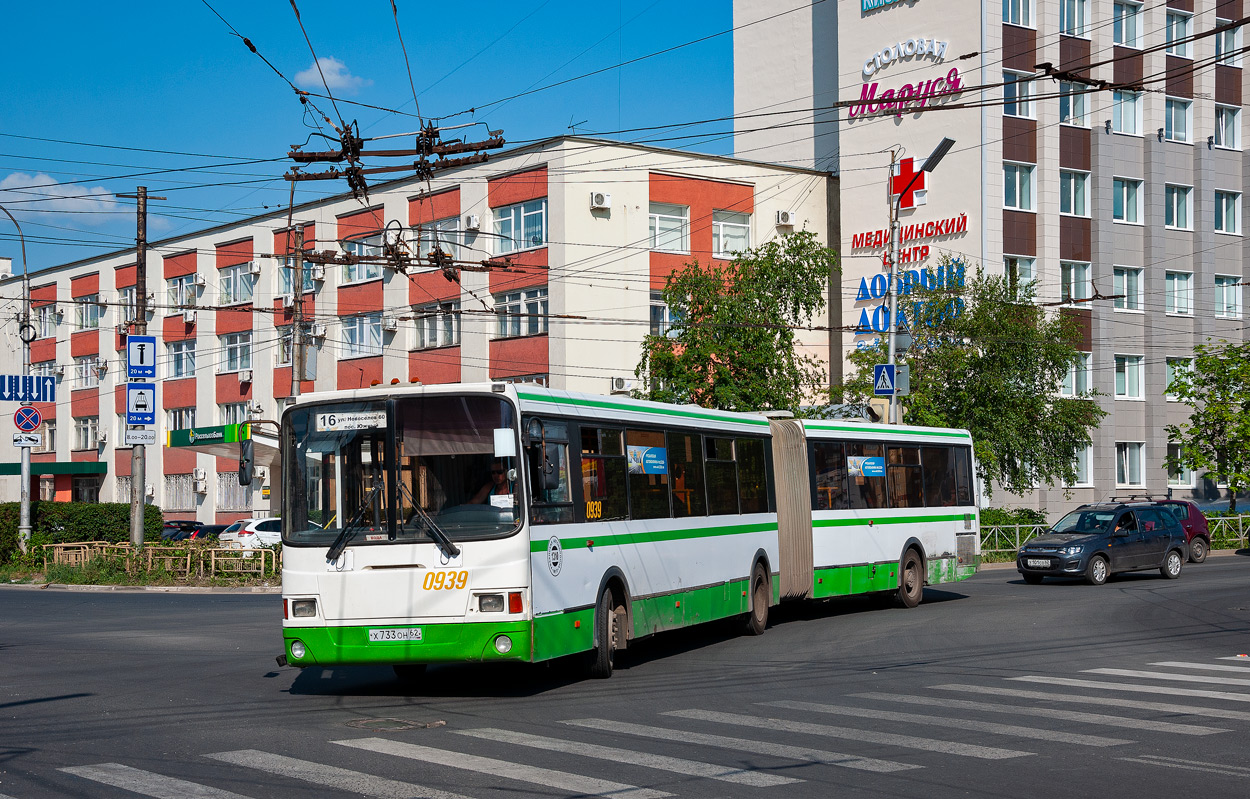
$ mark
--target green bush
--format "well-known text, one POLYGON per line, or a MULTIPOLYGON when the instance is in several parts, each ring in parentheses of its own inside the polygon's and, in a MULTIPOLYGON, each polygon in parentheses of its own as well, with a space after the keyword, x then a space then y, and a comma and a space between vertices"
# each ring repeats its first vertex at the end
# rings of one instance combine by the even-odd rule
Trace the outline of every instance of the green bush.
POLYGON ((1046 512, 1028 508, 1007 509, 1003 508, 987 508, 980 511, 980 521, 982 526, 993 525, 1042 524, 1047 524, 1046 512))
MULTIPOLYGON (((70 543, 90 541, 125 542, 130 539, 130 505, 126 503, 91 503, 32 501, 30 505, 31 525, 31 552, 38 552, 43 544, 70 543)), ((20 503, 0 503, 0 563, 8 562, 20 553, 17 532, 20 515, 20 503)), ((163 524, 163 514, 160 508, 146 504, 144 522, 144 541, 159 542, 163 524)))

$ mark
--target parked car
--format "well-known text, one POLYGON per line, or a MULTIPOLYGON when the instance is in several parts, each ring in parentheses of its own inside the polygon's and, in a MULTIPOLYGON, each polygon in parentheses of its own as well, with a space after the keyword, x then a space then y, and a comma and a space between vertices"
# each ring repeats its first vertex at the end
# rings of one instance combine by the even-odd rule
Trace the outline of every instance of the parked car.
POLYGON ((161 536, 162 540, 180 540, 191 533, 201 525, 197 520, 164 520, 161 536))
POLYGON ((226 530, 230 525, 202 524, 186 536, 190 539, 199 541, 219 539, 220 534, 226 530))
POLYGON ((276 545, 281 541, 280 526, 280 520, 275 518, 269 519, 245 519, 236 521, 219 534, 219 541, 226 546, 233 546, 239 548, 256 548, 276 545))
POLYGON ((1205 560, 1210 549, 1210 535, 1208 522, 1202 511, 1192 501, 1173 499, 1161 500, 1178 520, 1185 532, 1189 550, 1189 561, 1201 564, 1205 560))
POLYGON ((1038 584, 1046 577, 1082 577, 1090 584, 1101 585, 1114 573, 1158 568, 1165 578, 1176 579, 1188 554, 1185 532, 1169 508, 1159 501, 1135 502, 1112 502, 1083 505, 1063 517, 1045 533, 1026 542, 1017 553, 1017 569, 1027 584, 1038 584))

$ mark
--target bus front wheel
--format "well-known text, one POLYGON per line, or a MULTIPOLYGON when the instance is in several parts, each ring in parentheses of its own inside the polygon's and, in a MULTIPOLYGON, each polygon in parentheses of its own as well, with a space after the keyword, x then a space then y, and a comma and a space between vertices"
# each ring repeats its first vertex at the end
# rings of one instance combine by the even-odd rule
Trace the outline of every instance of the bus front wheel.
POLYGON ((610 588, 605 588, 596 607, 595 620, 596 645, 593 654, 589 672, 591 677, 598 679, 605 679, 612 676, 619 632, 621 614, 617 613, 616 605, 610 588))
POLYGON ((751 635, 760 635, 764 633, 768 622, 770 594, 770 582, 768 574, 762 563, 757 563, 753 568, 750 582, 751 598, 751 608, 746 617, 745 632, 751 635))

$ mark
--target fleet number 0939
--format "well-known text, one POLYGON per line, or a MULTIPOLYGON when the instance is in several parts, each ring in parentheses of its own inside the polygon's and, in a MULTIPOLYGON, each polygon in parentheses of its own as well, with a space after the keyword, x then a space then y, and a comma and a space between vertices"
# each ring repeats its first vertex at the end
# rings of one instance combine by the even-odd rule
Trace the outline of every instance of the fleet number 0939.
POLYGON ((423 589, 428 590, 445 590, 464 589, 467 585, 468 571, 433 571, 426 574, 423 583, 423 589))

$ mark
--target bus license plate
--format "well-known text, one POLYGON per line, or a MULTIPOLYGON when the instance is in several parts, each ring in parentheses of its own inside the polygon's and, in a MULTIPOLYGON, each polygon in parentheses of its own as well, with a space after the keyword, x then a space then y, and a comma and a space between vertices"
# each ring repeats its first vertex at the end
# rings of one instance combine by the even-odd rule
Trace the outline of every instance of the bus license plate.
POLYGON ((1028 559, 1026 562, 1028 567, 1037 568, 1048 568, 1051 566, 1049 559, 1028 559))
POLYGON ((384 628, 382 629, 369 629, 368 634, 369 642, 389 642, 422 641, 422 628, 384 628))

